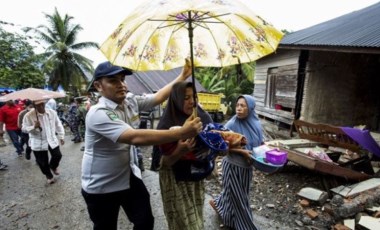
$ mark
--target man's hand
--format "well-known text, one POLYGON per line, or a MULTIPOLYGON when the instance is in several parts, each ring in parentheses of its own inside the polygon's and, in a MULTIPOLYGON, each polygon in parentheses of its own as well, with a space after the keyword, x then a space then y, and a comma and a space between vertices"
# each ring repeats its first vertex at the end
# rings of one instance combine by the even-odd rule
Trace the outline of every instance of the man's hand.
POLYGON ((202 131, 202 123, 200 118, 198 117, 194 118, 193 114, 192 116, 191 116, 187 119, 183 125, 180 130, 181 135, 181 139, 186 139, 191 138, 195 136, 202 131))
POLYGON ((37 119, 37 121, 35 121, 34 128, 36 129, 41 127, 40 123, 37 119))
POLYGON ((60 139, 61 146, 62 145, 64 145, 65 141, 64 143, 64 139, 60 139))

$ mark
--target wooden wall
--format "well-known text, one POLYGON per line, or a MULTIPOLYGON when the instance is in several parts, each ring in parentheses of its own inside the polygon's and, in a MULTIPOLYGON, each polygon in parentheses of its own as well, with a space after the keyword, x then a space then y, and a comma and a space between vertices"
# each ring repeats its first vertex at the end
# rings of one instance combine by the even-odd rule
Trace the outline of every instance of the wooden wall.
POLYGON ((298 68, 299 64, 298 63, 300 51, 296 50, 277 50, 277 52, 261 59, 256 62, 256 67, 254 81, 255 85, 254 90, 254 96, 256 99, 256 113, 265 118, 268 118, 288 124, 292 124, 294 117, 294 111, 296 99, 298 68))

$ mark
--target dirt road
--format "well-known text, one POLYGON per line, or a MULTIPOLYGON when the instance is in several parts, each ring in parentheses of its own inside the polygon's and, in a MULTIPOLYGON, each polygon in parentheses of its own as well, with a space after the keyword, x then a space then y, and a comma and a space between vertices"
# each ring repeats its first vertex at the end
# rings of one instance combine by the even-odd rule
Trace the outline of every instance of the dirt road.
MULTIPOLYGON (((63 157, 61 162, 60 169, 61 175, 57 176, 57 182, 51 185, 48 185, 45 178, 36 164, 33 156, 29 161, 24 158, 17 157, 13 146, 9 144, 4 147, 0 147, 0 159, 8 165, 8 170, 0 170, 0 229, 69 229, 71 230, 92 229, 92 224, 89 219, 85 204, 80 192, 81 187, 80 182, 80 178, 81 162, 83 153, 79 150, 83 143, 74 144, 70 141, 70 137, 66 136, 66 143, 62 148, 63 157)), ((167 227, 164 215, 162 211, 162 205, 158 181, 158 174, 149 170, 145 170, 143 174, 145 184, 146 184, 151 195, 151 200, 153 211, 155 218, 155 229, 160 230, 165 230, 167 227)), ((220 229, 220 224, 218 218, 213 210, 207 205, 205 205, 205 229, 209 230, 220 229)), ((263 229, 288 229, 274 221, 268 221, 268 219, 257 216, 258 225, 263 229)), ((118 226, 119 229, 132 229, 132 226, 122 211, 120 212, 118 226)), ((150 158, 150 148, 144 148, 146 160, 150 158)), ((207 195, 206 200, 211 199, 211 195, 207 195)))

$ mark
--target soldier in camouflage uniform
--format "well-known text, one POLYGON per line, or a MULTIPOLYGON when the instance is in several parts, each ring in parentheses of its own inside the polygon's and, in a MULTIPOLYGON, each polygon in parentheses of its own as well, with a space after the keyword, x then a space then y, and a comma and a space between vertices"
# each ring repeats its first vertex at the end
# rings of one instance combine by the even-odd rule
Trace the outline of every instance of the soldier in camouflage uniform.
POLYGON ((74 99, 75 98, 71 98, 70 101, 70 105, 68 111, 68 115, 69 113, 68 119, 70 126, 71 131, 74 137, 74 138, 70 140, 73 141, 75 143, 81 142, 81 137, 79 131, 79 120, 77 115, 78 111, 78 105, 74 99))

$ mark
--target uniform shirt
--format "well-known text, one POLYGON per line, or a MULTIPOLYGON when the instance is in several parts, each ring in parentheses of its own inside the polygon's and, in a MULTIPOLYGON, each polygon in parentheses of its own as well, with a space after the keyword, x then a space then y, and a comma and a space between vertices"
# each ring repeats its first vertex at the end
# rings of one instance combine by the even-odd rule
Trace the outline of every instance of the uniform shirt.
POLYGON ((19 113, 23 110, 20 106, 16 105, 9 106, 7 104, 0 108, 0 122, 3 122, 5 125, 6 130, 18 130, 20 129, 17 124, 18 118, 19 113))
POLYGON ((126 99, 121 107, 114 102, 104 97, 100 98, 98 103, 91 107, 86 117, 85 149, 82 162, 82 188, 88 193, 92 194, 109 193, 124 190, 129 188, 130 174, 132 169, 134 173, 137 172, 130 158, 130 145, 117 142, 121 134, 125 131, 134 127, 134 123, 138 118, 139 109, 146 109, 154 106, 154 98, 152 94, 148 96, 142 97, 136 96, 136 104, 130 102, 126 99))
POLYGON ((43 151, 48 150, 48 145, 53 149, 59 146, 59 140, 64 139, 65 131, 64 133, 64 128, 62 124, 55 111, 50 109, 45 109, 45 114, 37 113, 35 109, 31 109, 28 113, 25 114, 22 124, 22 132, 29 133, 31 150, 36 151, 43 151), (37 118, 40 123, 42 129, 35 128, 34 125, 37 120, 37 118))

